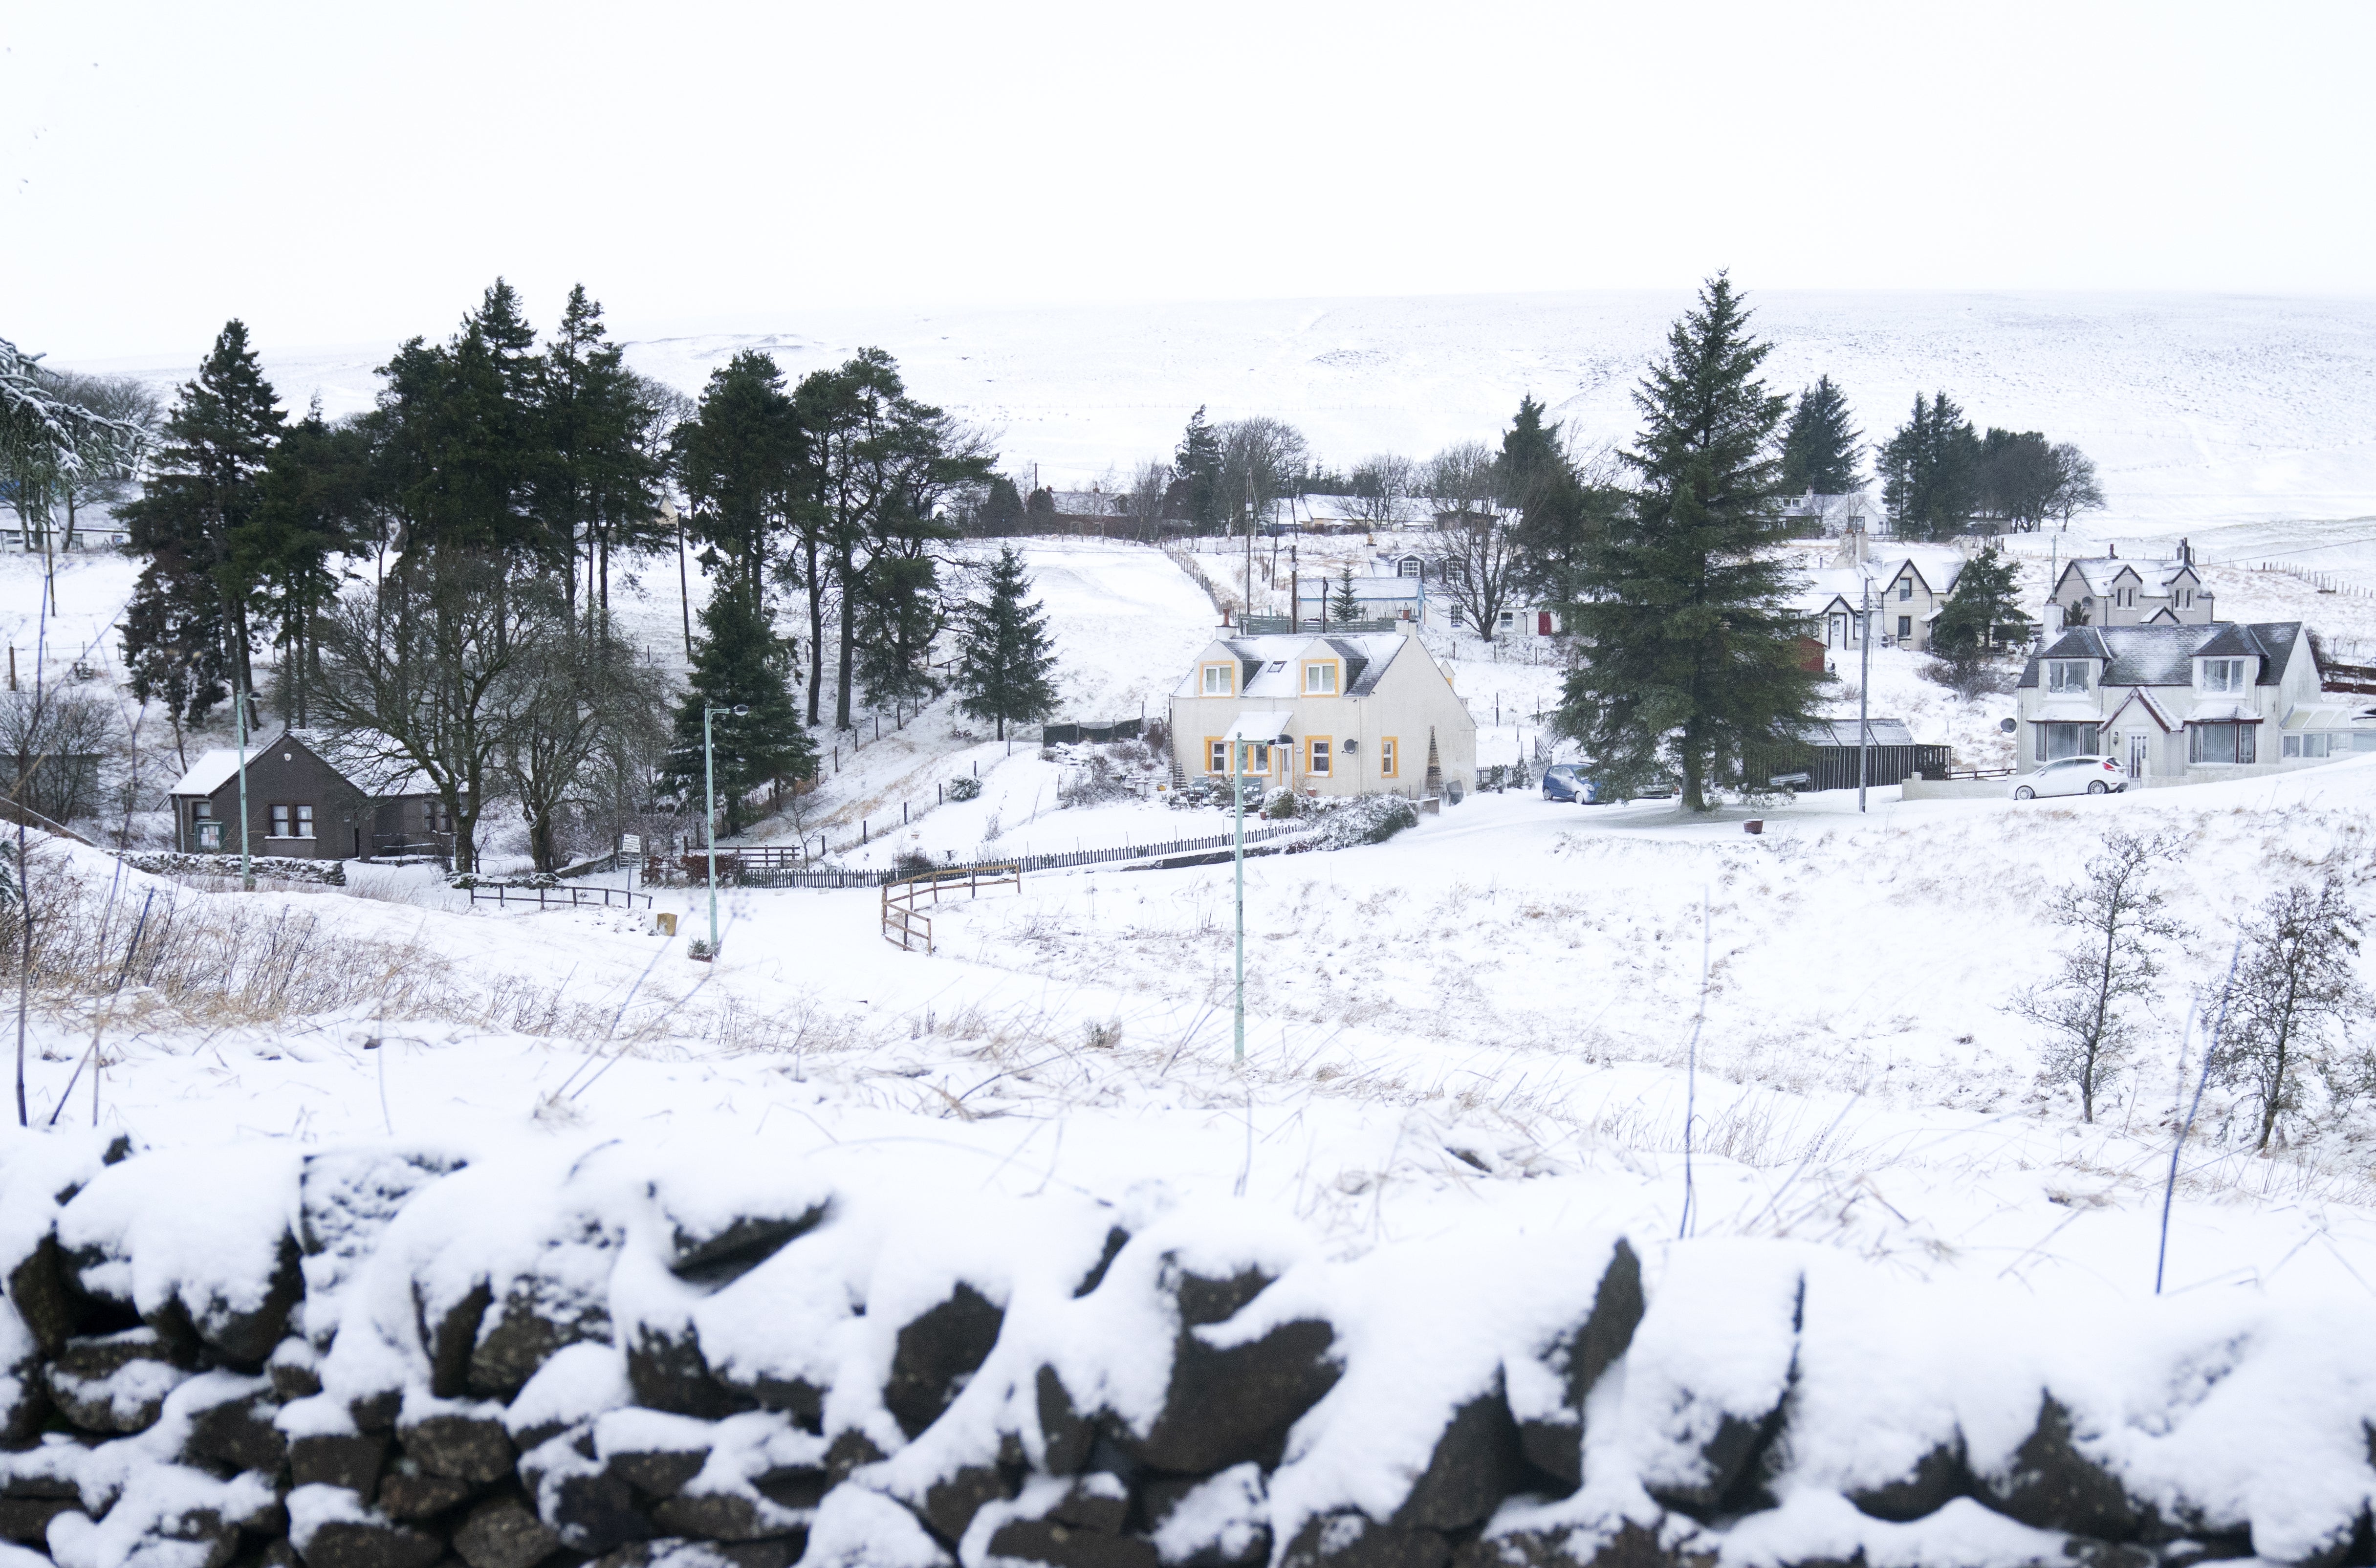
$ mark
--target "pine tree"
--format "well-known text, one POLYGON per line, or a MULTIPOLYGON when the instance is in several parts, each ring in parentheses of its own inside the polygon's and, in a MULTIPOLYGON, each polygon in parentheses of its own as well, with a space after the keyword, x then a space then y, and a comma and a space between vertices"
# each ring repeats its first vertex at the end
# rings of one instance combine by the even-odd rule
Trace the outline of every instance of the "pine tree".
POLYGON ((788 646, 774 635, 771 619, 761 595, 733 577, 720 578, 702 613, 703 636, 697 647, 685 699, 678 710, 667 777, 697 800, 704 786, 703 721, 705 707, 720 710, 710 716, 711 756, 728 834, 737 833, 751 818, 749 796, 759 788, 814 777, 817 752, 803 726, 788 681, 791 660, 788 646), (737 706, 749 707, 745 716, 730 711, 737 706))
POLYGON ((581 546, 588 600, 606 610, 610 553, 659 543, 658 484, 663 469, 642 440, 647 414, 636 377, 624 365, 624 350, 607 339, 600 305, 588 297, 582 284, 572 288, 559 326, 546 348, 537 376, 535 507, 541 528, 543 552, 553 567, 566 566, 569 600, 576 602, 581 546))
POLYGON ((1964 530, 1979 504, 1980 441, 1960 409, 1942 391, 1930 400, 1918 393, 1910 419, 1879 450, 1884 501, 1900 534, 1918 539, 1944 538, 1964 530))
POLYGON ((2002 643, 2017 643, 2026 638, 2031 622, 2021 607, 2016 566, 1992 542, 1964 566, 1932 629, 1932 647, 1948 659, 1980 657, 2002 643))
POLYGON ((315 621, 338 590, 340 578, 332 560, 359 544, 370 513, 371 456, 366 433, 352 422, 333 427, 323 419, 317 396, 304 420, 290 427, 270 455, 261 476, 259 504, 251 517, 232 530, 228 545, 232 573, 255 586, 256 602, 273 622, 280 654, 275 695, 284 719, 302 728, 311 721, 308 691, 318 668, 315 621))
POLYGON ((764 352, 745 349, 710 374, 694 418, 679 428, 676 439, 677 469, 691 504, 690 536, 713 549, 745 593, 758 593, 765 580, 774 535, 782 527, 802 478, 805 446, 797 410, 775 360, 764 352))
POLYGON ((969 611, 956 684, 963 695, 958 707, 970 716, 995 721, 998 738, 1004 739, 1005 725, 1043 719, 1055 708, 1054 650, 1047 631, 1045 610, 1029 600, 1031 587, 1017 552, 1004 546, 990 573, 988 600, 969 611))
POLYGON ((1360 605, 1354 589, 1351 566, 1348 564, 1341 567, 1330 612, 1334 619, 1341 623, 1349 623, 1361 618, 1360 605))
POLYGON ((1525 394, 1510 431, 1505 432, 1496 465, 1496 490, 1503 505, 1514 509, 1524 509, 1541 487, 1565 473, 1567 467, 1556 433, 1543 423, 1545 406, 1525 394))
POLYGON ((1800 393, 1794 406, 1783 437, 1782 481, 1787 493, 1848 494, 1859 489, 1862 432, 1854 426, 1843 393, 1824 376, 1800 393))
POLYGON ((1726 273, 1704 284, 1697 305, 1670 329, 1667 351, 1634 395, 1645 426, 1622 460, 1636 478, 1627 510, 1582 550, 1566 622, 1580 636, 1586 661, 1567 681, 1561 722, 1620 787, 1645 784, 1668 758, 1681 773, 1685 807, 1706 810, 1711 785, 1750 748, 1788 742, 1803 723, 1819 676, 1802 668, 1788 571, 1772 550, 1784 527, 1776 507, 1780 470, 1771 442, 1788 399, 1769 395, 1754 374, 1769 349, 1748 336, 1746 315, 1726 273))
POLYGON ((1184 430, 1183 438, 1175 454, 1175 468, 1182 489, 1187 520, 1194 533, 1218 530, 1225 517, 1225 504, 1221 490, 1223 454, 1219 434, 1206 422, 1206 409, 1200 405, 1184 430))
POLYGON ((981 532, 995 536, 1012 532, 1024 517, 1025 508, 1020 492, 1013 480, 1004 475, 995 475, 991 480, 980 511, 981 532))
POLYGON ((203 714, 219 682, 252 690, 250 615, 257 582, 233 560, 232 539, 254 517, 262 500, 261 477, 286 420, 270 385, 262 374, 243 322, 233 319, 222 330, 196 378, 181 388, 144 495, 123 508, 132 552, 148 558, 127 611, 125 650, 137 676, 161 693, 179 691, 192 719, 203 714), (176 662, 196 671, 190 681, 177 683, 165 671, 176 662), (192 645, 198 639, 216 641, 219 651, 192 645))

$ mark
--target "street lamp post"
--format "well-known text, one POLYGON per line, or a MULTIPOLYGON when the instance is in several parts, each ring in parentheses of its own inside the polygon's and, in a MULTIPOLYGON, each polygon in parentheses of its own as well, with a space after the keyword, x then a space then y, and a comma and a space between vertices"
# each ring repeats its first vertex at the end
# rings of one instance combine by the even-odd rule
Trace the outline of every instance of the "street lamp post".
POLYGON ((707 952, 711 963, 717 962, 719 941, 718 919, 715 838, 717 799, 714 778, 714 754, 712 737, 712 716, 720 711, 736 717, 747 716, 750 710, 745 704, 724 708, 704 705, 705 814, 707 873, 709 935, 707 952))
POLYGON ((247 792, 247 767, 248 753, 247 706, 249 695, 243 690, 236 700, 238 724, 237 732, 242 889, 246 892, 255 891, 250 850, 250 815, 247 792))

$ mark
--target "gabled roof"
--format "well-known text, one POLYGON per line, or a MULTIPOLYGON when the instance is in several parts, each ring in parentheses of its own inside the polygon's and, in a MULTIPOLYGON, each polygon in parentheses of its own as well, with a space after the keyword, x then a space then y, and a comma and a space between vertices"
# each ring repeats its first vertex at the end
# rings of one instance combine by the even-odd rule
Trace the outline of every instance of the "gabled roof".
POLYGON ((2076 558, 2067 564, 2054 588, 2059 593, 2075 572, 2087 594, 2103 597, 2125 576, 2158 594, 2166 594, 2171 586, 2183 577, 2200 583, 2192 563, 2184 558, 2132 560, 2115 557, 2076 558))
MULTIPOLYGON (((240 754, 236 748, 215 748, 203 753, 168 791, 169 795, 180 797, 209 797, 233 778, 240 766, 240 754)), ((245 755, 252 763, 266 748, 252 744, 245 755)))
MULTIPOLYGON (((1800 740, 1809 745, 1856 748, 1859 746, 1857 719, 1853 717, 1815 719, 1798 731, 1800 740)), ((1907 724, 1898 719, 1871 718, 1865 722, 1870 743, 1876 746, 1905 746, 1916 743, 1907 724)))
POLYGON ((2106 721, 2107 725, 2116 725, 2121 721, 2121 716, 2132 707, 2138 707, 2166 733, 2174 733, 2183 727, 2181 721, 2172 718, 2165 707, 2146 690, 2141 688, 2131 692, 2129 695, 2113 712, 2106 721))
MULTIPOLYGON (((286 729, 278 735, 252 742, 245 755, 251 766, 278 748, 293 743, 308 751, 361 792, 374 799, 433 793, 434 788, 410 763, 396 755, 394 743, 374 732, 338 733, 314 729, 286 729)), ((203 754, 167 792, 175 797, 209 797, 232 781, 241 766, 237 748, 214 748, 203 754)))
MULTIPOLYGON (((1300 660, 1318 657, 1336 657, 1346 664, 1345 696, 1366 696, 1409 640, 1400 633, 1326 635, 1299 633, 1219 638, 1217 642, 1241 663, 1241 678, 1235 697, 1292 700, 1303 696, 1294 665, 1300 660), (1274 673, 1265 668, 1273 662, 1289 666, 1274 673)), ((1183 696, 1200 695, 1194 671, 1177 690, 1183 696)), ((1212 662, 1210 647, 1199 657, 1199 663, 1212 662)))
POLYGON ((2193 659, 2204 657, 2258 657, 2257 685, 2278 685, 2302 630, 2300 623, 2218 623, 2206 625, 2151 624, 2107 627, 2086 626, 2071 628, 2027 661, 2019 684, 2024 687, 2037 687, 2040 659, 2094 659, 2104 664, 2098 683, 2105 686, 2192 686, 2193 659))

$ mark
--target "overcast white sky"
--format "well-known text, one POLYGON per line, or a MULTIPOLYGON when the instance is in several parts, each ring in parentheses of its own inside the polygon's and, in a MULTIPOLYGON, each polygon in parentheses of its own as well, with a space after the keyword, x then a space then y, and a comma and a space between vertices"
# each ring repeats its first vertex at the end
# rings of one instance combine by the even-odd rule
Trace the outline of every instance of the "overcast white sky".
POLYGON ((0 0, 0 335, 61 361, 198 350, 235 313, 268 345, 350 343, 445 331, 498 272, 522 286, 541 326, 571 281, 583 279, 620 327, 789 323, 818 305, 1430 293, 1684 286, 1720 265, 1752 288, 2017 288, 2370 293, 2376 249, 2376 100, 2359 77, 2376 53, 2376 5, 1499 4, 890 5, 110 4, 0 0))

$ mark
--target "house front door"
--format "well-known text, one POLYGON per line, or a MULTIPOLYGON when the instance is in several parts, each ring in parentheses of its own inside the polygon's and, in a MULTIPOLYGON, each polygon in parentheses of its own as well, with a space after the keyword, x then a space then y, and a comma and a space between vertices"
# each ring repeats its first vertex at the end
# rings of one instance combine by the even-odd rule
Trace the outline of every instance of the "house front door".
POLYGON ((1552 636, 1552 613, 1548 611, 1538 611, 1538 636, 1552 636))
POLYGON ((1835 614, 1829 617, 1830 630, 1829 644, 1835 647, 1844 647, 1847 646, 1847 617, 1842 614, 1835 614))
POLYGON ((2142 779, 2145 774, 2148 757, 2149 735, 2144 732, 2131 733, 2128 740, 2127 774, 2131 779, 2142 779))

